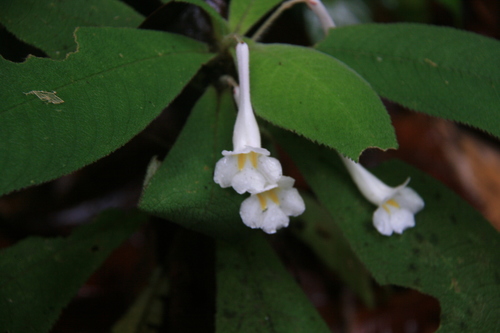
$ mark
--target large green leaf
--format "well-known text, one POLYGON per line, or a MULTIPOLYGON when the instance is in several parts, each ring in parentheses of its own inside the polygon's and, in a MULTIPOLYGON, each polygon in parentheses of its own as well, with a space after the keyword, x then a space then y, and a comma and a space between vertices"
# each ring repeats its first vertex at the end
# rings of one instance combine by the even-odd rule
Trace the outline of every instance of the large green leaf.
POLYGON ((283 0, 231 0, 229 12, 229 26, 231 31, 243 35, 255 24, 274 7, 279 4, 283 0))
POLYGON ((40 58, 30 58, 24 63, 19 64, 0 59, 2 78, 0 93, 0 168, 2 172, 0 179, 0 194, 53 179, 82 167, 108 154, 127 142, 157 116, 164 107, 169 104, 195 74, 203 63, 211 58, 204 45, 185 37, 168 33, 120 28, 81 28, 76 32, 80 50, 63 61, 40 58), (46 102, 27 92, 34 91, 49 91, 49 98, 59 97, 63 102, 46 102))
POLYGON ((56 238, 46 239, 38 237, 32 237, 24 240, 15 245, 0 252, 0 321, 0 332, 19 333, 37 333, 48 332, 58 317, 61 311, 91 274, 107 258, 109 254, 133 233, 147 218, 144 214, 133 212, 108 211, 104 213, 93 223, 81 227, 67 238, 56 238))
POLYGON ((328 211, 309 195, 301 193, 307 208, 305 212, 298 218, 304 222, 301 224, 292 224, 292 226, 301 226, 293 228, 294 234, 311 248, 315 253, 330 269, 334 270, 343 281, 347 285, 360 297, 367 306, 372 307, 374 304, 374 296, 371 276, 352 249, 335 220, 328 211))
POLYGON ((252 100, 255 111, 258 115, 278 126, 291 130, 312 140, 336 149, 344 154, 356 159, 365 148, 376 146, 384 149, 398 147, 389 117, 381 101, 369 85, 357 74, 338 60, 309 48, 286 45, 272 45, 252 44, 250 57, 252 100))
POLYGON ((39 48, 44 51, 51 57, 58 59, 64 59, 67 53, 76 50, 76 45, 74 39, 74 31, 76 27, 89 26, 132 27, 137 27, 143 19, 142 15, 136 12, 122 2, 115 0, 88 0, 82 1, 66 0, 50 1, 28 0, 1 0, 0 5, 0 23, 20 39, 39 48))
POLYGON ((301 332, 306 333, 313 332, 317 333, 330 331, 322 320, 312 305, 282 265, 274 252, 261 235, 256 235, 236 247, 222 242, 217 242, 216 263, 217 285, 217 295, 216 332, 220 333, 271 332, 301 332))
POLYGON ((236 240, 251 232, 248 228, 244 227, 239 214, 239 207, 245 196, 238 195, 232 188, 223 189, 213 181, 213 175, 215 164, 222 157, 221 150, 231 150, 232 146, 231 138, 236 114, 232 98, 227 92, 219 96, 212 86, 197 103, 176 143, 169 153, 159 169, 147 185, 140 203, 140 208, 150 213, 173 221, 191 229, 202 232, 211 236, 228 240, 236 240))
POLYGON ((369 24, 332 29, 327 39, 318 45, 318 49, 334 56, 354 69, 366 79, 380 95, 412 109, 448 119, 462 122, 485 130, 500 137, 500 115, 498 106, 500 105, 500 42, 471 33, 443 27, 436 27, 413 24, 369 24))
POLYGON ((423 197, 426 207, 416 215, 416 227, 405 231, 403 235, 385 236, 379 234, 372 225, 372 214, 376 208, 365 200, 354 185, 337 155, 329 149, 316 146, 292 134, 280 131, 280 141, 296 163, 317 196, 336 221, 357 254, 379 283, 409 287, 438 298, 441 305, 441 327, 439 332, 462 332, 487 333, 500 331, 500 251, 500 236, 481 215, 439 182, 411 167, 400 162, 392 161, 378 168, 375 173, 383 180, 394 186, 402 183, 407 177, 411 175, 411 186, 423 197))

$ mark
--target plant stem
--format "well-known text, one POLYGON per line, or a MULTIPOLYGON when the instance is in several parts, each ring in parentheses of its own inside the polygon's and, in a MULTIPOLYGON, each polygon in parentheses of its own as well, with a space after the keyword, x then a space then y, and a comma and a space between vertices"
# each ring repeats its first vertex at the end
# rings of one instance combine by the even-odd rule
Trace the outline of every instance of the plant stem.
POLYGON ((281 4, 279 8, 275 11, 273 13, 261 26, 254 34, 251 38, 254 41, 258 41, 266 31, 272 24, 281 14, 284 11, 290 8, 294 5, 298 3, 305 2, 307 2, 307 0, 290 0, 281 4))

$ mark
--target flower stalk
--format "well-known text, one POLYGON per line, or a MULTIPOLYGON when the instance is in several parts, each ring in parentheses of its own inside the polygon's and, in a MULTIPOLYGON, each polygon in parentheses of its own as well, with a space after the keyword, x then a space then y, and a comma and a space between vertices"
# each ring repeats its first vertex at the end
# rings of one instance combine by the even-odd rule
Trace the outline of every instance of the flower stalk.
POLYGON ((329 14, 328 11, 324 5, 321 1, 322 0, 306 0, 306 2, 307 6, 311 9, 318 18, 323 29, 325 35, 327 35, 329 30, 330 29, 335 27, 335 24, 332 18, 329 14))
POLYGON ((286 10, 299 3, 306 3, 309 8, 315 13, 319 20, 325 34, 326 36, 330 28, 334 28, 335 26, 334 22, 328 12, 326 8, 320 0, 289 0, 282 3, 271 15, 260 27, 254 34, 251 40, 258 41, 269 28, 276 19, 286 10))

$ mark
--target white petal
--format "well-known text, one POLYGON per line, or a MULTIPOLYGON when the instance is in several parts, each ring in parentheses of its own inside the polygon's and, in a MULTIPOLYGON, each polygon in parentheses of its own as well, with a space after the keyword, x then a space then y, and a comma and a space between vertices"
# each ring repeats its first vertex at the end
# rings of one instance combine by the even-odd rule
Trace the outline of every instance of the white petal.
POLYGON ((237 151, 238 150, 242 150, 245 146, 260 147, 261 143, 260 132, 253 111, 249 105, 248 110, 243 107, 239 107, 238 115, 235 124, 233 134, 233 149, 237 151))
POLYGON ((214 182, 218 184, 223 188, 232 186, 234 176, 238 173, 237 158, 231 156, 227 156, 219 160, 216 164, 214 174, 214 182))
MULTIPOLYGON (((251 228, 260 228, 267 233, 274 233, 280 228, 288 226, 289 222, 289 216, 296 216, 301 214, 305 209, 304 203, 300 195, 296 189, 291 187, 294 182, 293 178, 283 176, 278 183, 281 187, 276 189, 280 205, 276 204, 272 198, 272 193, 263 193, 259 194, 266 200, 266 209, 263 210, 259 199, 257 195, 253 194, 243 202, 240 208, 240 215, 244 223, 251 228)), ((276 184, 272 186, 278 186, 276 184)))
POLYGON ((240 215, 244 224, 253 229, 260 228, 264 231, 269 234, 275 233, 279 229, 288 226, 289 219, 276 204, 270 203, 268 207, 265 211, 262 211, 260 203, 258 199, 255 195, 253 195, 243 201, 240 208, 240 215))
POLYGON ((231 156, 241 154, 246 154, 252 152, 254 152, 261 155, 269 156, 271 154, 270 153, 267 149, 258 147, 257 147, 246 146, 239 150, 229 151, 225 151, 227 150, 222 151, 222 155, 227 156, 231 156))
POLYGON ((280 207, 284 214, 291 216, 298 216, 302 214, 305 210, 305 204, 297 189, 292 188, 290 189, 283 189, 279 190, 280 207))
POLYGON ((327 10, 323 4, 320 0, 310 0, 306 2, 309 7, 317 16, 325 33, 326 34, 327 34, 329 29, 335 27, 333 20, 329 14, 327 10))
POLYGON ((269 234, 273 234, 279 229, 288 226, 289 222, 289 217, 281 210, 279 206, 273 203, 269 203, 267 210, 263 214, 263 219, 260 228, 264 231, 269 234))
POLYGON ((249 52, 248 45, 242 42, 237 44, 236 51, 238 65, 239 85, 239 92, 238 113, 233 132, 233 148, 237 151, 243 149, 245 146, 260 147, 261 143, 260 132, 258 126, 252 107, 250 97, 249 59, 249 52))
POLYGON ((415 222, 414 215, 413 213, 405 209, 397 209, 393 212, 392 212, 390 221, 392 228, 396 233, 400 234, 404 233, 402 232, 407 229, 415 226, 415 222))
POLYGON ((380 233, 384 235, 389 236, 394 232, 400 234, 406 229, 415 226, 414 214, 409 211, 405 209, 400 209, 393 207, 387 207, 391 210, 389 214, 383 207, 379 207, 373 214, 373 223, 375 227, 380 233))
POLYGON ((253 194, 262 192, 268 189, 267 182, 264 176, 257 169, 246 167, 233 176, 231 184, 236 192, 240 194, 247 192, 253 194))
POLYGON ((258 169, 263 175, 266 179, 269 184, 276 184, 282 176, 282 168, 280 162, 276 158, 260 155, 258 159, 258 169))
POLYGON ((425 204, 422 198, 412 188, 407 187, 400 189, 393 199, 403 208, 408 210, 414 214, 418 212, 423 209, 425 204))
POLYGON ((244 224, 253 229, 258 228, 262 225, 263 218, 263 214, 259 200, 255 195, 252 195, 243 201, 240 207, 240 215, 244 224))
POLYGON ((279 188, 285 190, 293 188, 295 181, 292 177, 287 176, 283 176, 279 179, 278 184, 279 188))
POLYGON ((387 198, 394 196, 401 186, 405 186, 409 180, 404 184, 396 188, 389 187, 375 176, 358 163, 342 156, 342 159, 358 188, 360 190, 367 200, 376 205, 380 205, 387 200, 387 198))
POLYGON ((277 181, 281 178, 282 172, 281 165, 277 159, 266 156, 269 155, 269 151, 263 148, 247 147, 239 151, 223 151, 224 158, 218 161, 214 174, 214 181, 224 187, 232 186, 240 194, 247 192, 252 194, 259 193, 277 187, 277 181), (254 152, 258 154, 257 165, 255 169, 248 160, 241 171, 238 167, 238 155, 250 153, 254 152))
POLYGON ((383 235, 388 236, 392 235, 393 231, 393 230, 390 224, 390 215, 381 207, 380 207, 374 212, 373 217, 373 223, 376 229, 383 235))

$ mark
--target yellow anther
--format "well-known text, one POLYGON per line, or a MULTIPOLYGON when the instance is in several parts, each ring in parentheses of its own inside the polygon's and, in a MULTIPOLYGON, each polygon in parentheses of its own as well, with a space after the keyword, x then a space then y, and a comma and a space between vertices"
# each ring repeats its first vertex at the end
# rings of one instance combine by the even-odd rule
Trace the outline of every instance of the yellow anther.
POLYGON ((244 168, 247 158, 249 158, 251 163, 254 168, 257 168, 258 153, 253 152, 249 152, 249 153, 242 154, 238 154, 238 168, 240 171, 244 168))
POLYGON ((241 171, 244 167, 246 161, 247 155, 248 154, 238 154, 238 169, 241 171))
POLYGON ((254 152, 250 152, 249 154, 250 160, 254 168, 257 168, 257 164, 258 154, 254 152))
POLYGON ((280 203, 279 199, 275 191, 275 189, 272 189, 266 192, 271 200, 276 204, 279 205, 280 203))
POLYGON ((261 206, 261 210, 264 211, 267 207, 267 201, 265 195, 266 197, 266 192, 257 194, 256 195, 259 200, 261 206))
POLYGON ((276 204, 279 205, 280 203, 279 199, 276 193, 275 189, 271 189, 271 190, 261 193, 256 194, 259 200, 261 207, 262 211, 266 210, 267 208, 267 199, 269 199, 276 204))
POLYGON ((386 203, 397 208, 400 208, 400 206, 397 201, 394 200, 394 199, 390 199, 386 201, 386 203))
POLYGON ((389 214, 391 213, 389 208, 388 205, 395 207, 399 209, 400 207, 400 206, 397 201, 393 199, 388 199, 383 205, 382 203, 382 208, 389 214))

